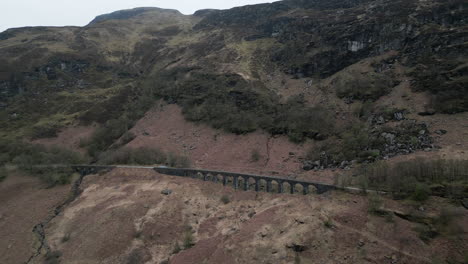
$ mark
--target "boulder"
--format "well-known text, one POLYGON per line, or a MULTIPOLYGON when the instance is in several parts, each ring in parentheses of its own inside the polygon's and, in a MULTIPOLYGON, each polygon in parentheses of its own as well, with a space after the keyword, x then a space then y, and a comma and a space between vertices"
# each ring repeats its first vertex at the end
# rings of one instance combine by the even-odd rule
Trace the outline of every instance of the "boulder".
POLYGON ((321 164, 321 162, 319 161, 313 161, 315 162, 309 161, 305 161, 303 166, 303 170, 309 171, 312 170, 320 168, 321 164))
POLYGON ((385 124, 385 120, 383 116, 379 116, 377 119, 376 123, 380 125, 383 124, 385 124))
POLYGON ((305 163, 304 161, 303 170, 308 171, 313 170, 314 168, 314 167, 310 161, 306 161, 305 163))
POLYGON ((391 133, 385 133, 385 132, 380 135, 386 140, 388 144, 393 145, 395 141, 396 135, 391 133))
POLYGON ((394 119, 398 121, 404 120, 405 118, 403 113, 401 112, 398 112, 394 113, 394 119))
POLYGON ((168 195, 172 194, 172 190, 168 189, 164 189, 166 190, 161 191, 161 194, 166 195, 168 195))

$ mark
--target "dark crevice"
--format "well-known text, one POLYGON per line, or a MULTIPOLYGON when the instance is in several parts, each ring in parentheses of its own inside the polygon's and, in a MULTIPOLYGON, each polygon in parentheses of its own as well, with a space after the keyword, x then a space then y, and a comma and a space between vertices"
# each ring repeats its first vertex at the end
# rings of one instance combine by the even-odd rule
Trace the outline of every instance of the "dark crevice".
POLYGON ((31 263, 44 252, 46 254, 50 254, 51 250, 46 238, 45 231, 46 226, 57 216, 62 213, 66 206, 72 202, 80 195, 82 191, 80 187, 84 178, 87 174, 80 174, 80 176, 73 184, 71 188, 71 194, 64 202, 59 205, 54 209, 53 214, 48 217, 40 223, 34 226, 32 230, 34 234, 39 240, 40 244, 33 254, 26 263, 27 264, 31 263))
POLYGON ((266 160, 264 166, 266 168, 270 160, 270 156, 271 146, 270 147, 272 137, 271 136, 267 139, 266 146, 266 153, 267 155, 266 160))

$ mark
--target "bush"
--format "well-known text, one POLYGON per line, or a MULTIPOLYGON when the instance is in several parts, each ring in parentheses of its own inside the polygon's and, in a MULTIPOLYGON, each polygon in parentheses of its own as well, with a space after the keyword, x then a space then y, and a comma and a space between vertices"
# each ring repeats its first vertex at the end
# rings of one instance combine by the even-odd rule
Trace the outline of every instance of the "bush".
POLYGON ((99 163, 102 164, 112 165, 117 164, 127 164, 144 165, 163 164, 166 162, 167 158, 165 153, 158 149, 152 148, 147 148, 143 147, 135 149, 131 148, 124 148, 117 150, 109 151, 102 153, 99 157, 99 163))
POLYGON ((176 242, 173 250, 172 254, 178 254, 181 250, 181 248, 178 242, 176 242))
POLYGON ((195 245, 194 240, 193 234, 192 232, 192 228, 190 227, 188 227, 185 233, 183 247, 184 245, 184 249, 188 249, 194 246, 195 245))
POLYGON ((166 164, 171 167, 180 168, 189 168, 190 166, 190 161, 188 157, 184 156, 180 156, 170 152, 167 156, 167 160, 166 164))
POLYGON ((414 232, 415 230, 417 232, 420 239, 427 243, 428 242, 439 235, 439 234, 436 229, 429 225, 421 224, 414 228, 414 232))
POLYGON ((326 167, 330 165, 339 166, 342 161, 360 160, 362 161, 367 160, 370 156, 373 160, 377 159, 380 154, 379 150, 370 149, 376 145, 376 139, 370 136, 371 131, 367 126, 360 124, 355 124, 345 129, 344 132, 339 135, 341 138, 341 144, 337 144, 337 139, 331 138, 321 142, 316 148, 315 146, 308 150, 305 158, 310 161, 316 161, 318 160, 326 167))
POLYGON ((464 187, 468 184, 468 160, 436 160, 414 159, 415 160, 405 161, 390 165, 382 161, 365 166, 361 170, 361 175, 369 182, 369 188, 385 190, 399 195, 404 194, 408 197, 410 196, 414 199, 420 201, 427 199, 432 192, 428 185, 440 185, 442 189, 446 190, 447 194, 441 193, 434 193, 438 195, 450 195, 453 193, 454 197, 459 198, 465 196, 468 188, 464 187))
POLYGON ((432 107, 438 112, 450 114, 468 111, 468 90, 467 81, 464 74, 461 72, 466 71, 466 67, 460 67, 462 63, 455 60, 446 60, 442 63, 443 59, 434 54, 431 56, 426 56, 421 59, 422 64, 418 65, 414 71, 411 74, 415 81, 415 85, 411 87, 416 91, 429 91, 432 95, 432 107), (447 76, 452 76, 448 80, 447 76))
POLYGON ((225 195, 224 194, 221 198, 221 202, 224 204, 226 204, 230 203, 230 199, 229 196, 225 195))
POLYGON ((414 191, 411 197, 412 200, 418 201, 423 202, 421 201, 426 201, 429 197, 431 193, 430 187, 423 183, 417 183, 414 191))
POLYGON ((120 118, 107 121, 104 126, 97 129, 93 134, 87 143, 88 143, 87 149, 90 156, 94 157, 98 157, 100 153, 104 151, 110 147, 114 142, 127 132, 132 122, 125 117, 120 118))
POLYGON ((258 150, 256 149, 254 150, 252 150, 251 155, 251 160, 254 162, 258 162, 260 160, 261 156, 258 150))
POLYGON ((396 84, 390 77, 383 74, 372 72, 364 76, 358 73, 354 72, 334 79, 333 82, 338 98, 344 98, 346 97, 365 101, 370 100, 374 101, 391 91, 391 90, 396 84))
POLYGON ((428 242, 432 239, 440 235, 451 236, 457 236, 463 233, 463 228, 458 224, 456 220, 461 217, 463 213, 453 208, 443 208, 439 213, 438 217, 431 218, 429 222, 422 225, 417 226, 415 229, 422 241, 428 242))
POLYGON ((18 166, 19 168, 31 171, 34 165, 51 164, 78 164, 82 163, 86 160, 80 153, 58 147, 46 147, 39 145, 28 144, 22 143, 14 144, 10 150, 10 162, 18 166))
POLYGON ((43 170, 40 172, 35 171, 35 174, 39 176, 41 180, 48 184, 48 188, 53 187, 59 185, 63 185, 70 184, 74 174, 73 171, 69 170, 53 171, 55 170, 43 170))
POLYGON ((376 194, 373 193, 369 195, 368 200, 368 212, 373 213, 371 214, 382 215, 383 213, 382 207, 383 203, 383 199, 377 194, 376 194))
POLYGON ((343 143, 342 144, 342 151, 346 159, 351 160, 359 156, 363 150, 369 148, 371 140, 370 139, 369 133, 367 128, 361 125, 353 125, 352 127, 342 134, 343 143))
POLYGON ((360 188, 363 194, 367 194, 367 190, 369 189, 369 182, 367 178, 364 176, 362 175, 358 177, 358 185, 360 188))
POLYGON ((119 144, 123 146, 127 144, 136 138, 136 137, 133 133, 128 131, 129 132, 124 133, 120 140, 119 144))
POLYGON ((136 264, 145 263, 148 261, 149 257, 145 250, 141 248, 134 248, 130 253, 124 263, 127 264, 136 264))
POLYGON ((455 220, 463 214, 457 211, 458 210, 445 208, 443 209, 442 209, 435 221, 435 223, 441 231, 442 230, 446 230, 446 231, 454 228, 456 224, 455 220))
POLYGON ((63 254, 59 251, 51 251, 46 254, 44 263, 47 264, 56 264, 60 263, 60 258, 62 255, 63 254))
POLYGON ((179 166, 181 168, 189 168, 191 167, 191 163, 190 159, 186 156, 181 156, 179 159, 177 166, 179 166))
POLYGON ((366 101, 362 103, 357 103, 356 106, 353 107, 353 112, 356 117, 364 120, 368 118, 372 113, 373 109, 373 105, 371 101, 366 101))
POLYGON ((67 233, 62 237, 61 242, 64 243, 69 241, 71 236, 70 233, 67 233))
POLYGON ((236 74, 217 75, 201 73, 189 68, 182 69, 180 68, 158 73, 150 83, 146 85, 148 90, 153 90, 156 97, 162 98, 171 103, 176 103, 183 107, 183 113, 187 120, 206 123, 215 128, 238 134, 242 134, 252 132, 258 129, 263 129, 273 134, 281 134, 288 135, 293 142, 302 142, 308 138, 314 138, 318 135, 324 136, 329 134, 333 125, 330 111, 317 107, 309 107, 303 97, 292 97, 286 103, 282 103, 280 98, 266 87, 260 84, 248 82, 240 76, 236 74))
POLYGON ((333 223, 331 219, 328 219, 324 221, 324 225, 326 228, 330 228, 329 229, 334 227, 333 223))
POLYGON ((4 180, 8 175, 8 173, 5 167, 0 167, 0 182, 4 180))
POLYGON ((33 139, 48 138, 52 138, 57 137, 57 135, 60 129, 60 127, 55 124, 49 123, 45 124, 37 125, 33 126, 31 133, 31 138, 33 139))
POLYGON ((35 167, 38 165, 44 165, 61 164, 65 165, 74 164, 80 164, 85 163, 86 159, 84 156, 77 152, 58 147, 46 147, 41 145, 29 144, 21 142, 0 142, 0 149, 4 154, 4 162, 16 165, 19 169, 38 177, 50 186, 54 186, 58 184, 69 184, 74 171, 68 168, 47 168, 35 167))
POLYGON ((137 103, 131 101, 132 97, 136 95, 136 91, 130 86, 125 86, 127 87, 120 88, 117 93, 110 97, 110 98, 92 106, 91 108, 79 117, 81 121, 85 124, 90 124, 96 122, 103 124, 110 120, 116 120, 125 115, 126 109, 133 103, 137 103))
POLYGON ((89 140, 81 142, 80 147, 86 147, 90 156, 97 158, 103 152, 107 150, 114 144, 116 140, 121 139, 119 143, 121 147, 131 141, 136 137, 132 133, 128 132, 134 125, 151 107, 155 101, 154 95, 145 90, 138 89, 128 86, 119 90, 118 93, 105 102, 96 105, 79 118, 86 124, 94 122, 102 123, 102 126, 94 132, 89 140))
POLYGON ((143 147, 139 148, 124 148, 117 150, 113 150, 102 153, 99 157, 98 164, 115 165, 131 164, 136 165, 146 165, 163 164, 167 165, 171 167, 186 168, 190 168, 190 161, 188 157, 182 156, 177 155, 171 152, 167 154, 157 148, 152 148, 143 147))

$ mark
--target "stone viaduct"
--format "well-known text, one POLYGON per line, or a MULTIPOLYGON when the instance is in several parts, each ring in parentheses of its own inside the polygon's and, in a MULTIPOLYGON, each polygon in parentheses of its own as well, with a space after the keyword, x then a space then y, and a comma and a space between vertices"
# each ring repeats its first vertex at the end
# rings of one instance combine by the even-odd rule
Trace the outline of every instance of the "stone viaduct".
POLYGON ((284 178, 267 176, 218 171, 195 169, 191 169, 171 168, 162 166, 156 167, 134 166, 105 166, 83 165, 70 166, 83 176, 90 174, 94 174, 100 171, 111 170, 115 168, 125 168, 148 169, 152 169, 159 173, 172 176, 188 177, 189 178, 200 179, 204 181, 209 181, 217 183, 221 183, 225 186, 230 185, 235 189, 242 189, 246 191, 252 189, 258 192, 259 191, 263 190, 267 192, 274 192, 283 193, 288 192, 292 194, 299 192, 306 195, 311 191, 311 187, 314 187, 317 193, 321 194, 333 189, 336 189, 336 186, 319 183, 284 178))

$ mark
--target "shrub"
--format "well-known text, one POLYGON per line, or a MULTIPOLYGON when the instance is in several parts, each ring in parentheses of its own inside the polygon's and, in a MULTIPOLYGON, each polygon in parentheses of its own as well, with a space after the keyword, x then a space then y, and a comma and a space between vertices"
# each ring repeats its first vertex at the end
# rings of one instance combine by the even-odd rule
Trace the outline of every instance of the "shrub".
POLYGON ((456 219, 460 217, 463 214, 458 211, 454 209, 444 208, 440 211, 440 212, 438 216, 435 220, 435 225, 436 225, 438 229, 446 233, 453 234, 459 234, 460 229, 456 222, 456 219))
POLYGON ((96 122, 103 124, 110 120, 116 120, 120 117, 125 115, 126 108, 128 107, 132 97, 136 92, 132 87, 128 86, 119 89, 113 96, 108 99, 99 103, 94 105, 83 114, 80 116, 80 120, 85 124, 90 124, 96 122))
POLYGON ((468 109, 468 92, 465 75, 460 72, 467 70, 463 67, 459 66, 463 63, 453 60, 441 62, 441 58, 431 53, 432 56, 424 56, 421 60, 423 64, 418 65, 414 71, 411 74, 415 80, 415 84, 412 88, 417 91, 429 91, 432 95, 432 107, 438 112, 450 114, 467 111, 468 109), (448 80, 447 75, 454 76, 448 80))
POLYGON ((46 147, 41 145, 29 144, 21 142, 0 142, 0 150, 8 154, 4 156, 5 162, 10 162, 15 165, 20 169, 40 178, 50 186, 54 186, 58 184, 69 184, 73 173, 72 169, 62 168, 46 168, 36 167, 36 165, 67 164, 80 164, 85 162, 86 158, 79 153, 58 147, 46 147))
POLYGON ((383 203, 383 199, 377 194, 373 193, 369 195, 368 200, 368 212, 373 213, 371 214, 382 215, 383 213, 382 207, 383 203))
POLYGON ((328 219, 324 221, 324 225, 325 227, 331 229, 329 228, 333 228, 333 225, 334 227, 332 220, 330 219, 328 219))
POLYGON ((8 173, 5 167, 0 167, 0 182, 1 182, 6 179, 7 176, 8 178, 8 173))
POLYGON ((105 123, 105 125, 99 128, 93 133, 91 137, 87 143, 88 154, 93 157, 98 157, 100 153, 104 151, 108 148, 118 139, 125 133, 127 132, 131 124, 131 122, 125 117, 120 117, 122 118, 110 120, 105 123))
POLYGON ((412 199, 416 201, 424 201, 428 199, 431 193, 430 187, 423 183, 417 183, 416 186, 412 195, 411 198, 412 199))
POLYGON ((357 103, 353 110, 354 115, 359 118, 361 119, 365 119, 368 118, 371 114, 373 109, 373 105, 371 101, 366 101, 362 103, 357 103))
POLYGON ((352 127, 342 134, 343 143, 342 144, 342 151, 346 159, 351 160, 358 156, 362 151, 367 149, 370 145, 371 140, 370 139, 369 133, 367 128, 361 125, 353 125, 352 127))
POLYGON ((466 185, 468 182, 468 160, 435 160, 415 159, 413 160, 405 161, 390 165, 382 161, 362 167, 361 174, 368 182, 370 188, 385 190, 399 195, 403 194, 407 197, 411 196, 414 200, 422 201, 428 198, 432 191, 428 186, 436 184, 441 186, 447 193, 435 193, 441 195, 452 196, 456 198, 460 198, 466 195, 466 185))
POLYGON ((415 230, 417 232, 420 239, 427 243, 428 242, 439 235, 439 234, 436 229, 429 225, 421 224, 414 228, 414 232, 415 230))
POLYGON ((10 157, 9 153, 0 153, 0 166, 1 166, 5 164, 10 161, 10 157))
POLYGON ((141 148, 128 148, 127 147, 117 150, 112 150, 102 153, 99 157, 98 164, 114 165, 125 164, 144 165, 165 164, 172 167, 185 168, 190 168, 190 161, 188 157, 184 156, 180 156, 175 154, 171 152, 166 154, 166 153, 157 148, 139 147, 141 148))
POLYGON ((189 168, 190 166, 190 162, 189 158, 185 156, 181 156, 177 155, 174 153, 171 152, 167 154, 167 162, 166 164, 171 167, 180 168, 189 168))
POLYGON ((190 159, 186 156, 179 156, 178 162, 177 163, 175 167, 184 168, 190 168, 191 164, 190 159))
POLYGON ((166 154, 160 150, 156 148, 150 148, 143 147, 139 148, 124 148, 117 150, 108 151, 103 153, 99 156, 99 163, 102 164, 112 165, 117 164, 128 164, 143 165, 164 164, 167 160, 166 154))
POLYGON ((389 223, 395 223, 394 217, 394 213, 388 212, 390 213, 386 213, 385 217, 385 221, 389 223))
POLYGON ((361 191, 365 194, 367 194, 367 190, 369 189, 369 181, 367 177, 366 179, 366 177, 362 175, 358 177, 358 184, 361 189, 361 191))
POLYGON ((87 112, 80 116, 80 120, 85 124, 89 124, 93 122, 101 123, 101 127, 96 130, 90 138, 85 141, 80 142, 80 147, 86 147, 90 156, 97 158, 103 152, 107 150, 120 138, 119 144, 124 145, 134 139, 134 135, 128 131, 152 106, 155 101, 155 96, 151 89, 137 89, 131 86, 127 86, 120 89, 112 96, 107 100, 93 106, 87 112))
POLYGON ((176 242, 173 250, 172 254, 178 254, 181 250, 181 248, 178 242, 176 242))
POLYGON ((58 185, 63 185, 70 184, 72 180, 76 173, 70 168, 63 167, 52 168, 54 167, 33 167, 29 170, 23 168, 22 169, 33 176, 38 177, 42 181, 47 184, 48 189, 58 185))
POLYGON ((317 147, 311 147, 306 154, 306 160, 313 161, 320 161, 320 164, 325 167, 332 165, 339 166, 342 161, 349 160, 345 156, 343 152, 342 146, 336 143, 336 139, 330 138, 320 142, 319 142, 317 147))
POLYGON ((60 128, 57 124, 48 123, 46 124, 37 125, 33 126, 31 133, 31 138, 35 139, 46 138, 50 138, 57 137, 58 131, 59 133, 60 128))
POLYGON ((123 263, 130 264, 138 264, 147 262, 149 257, 145 251, 141 248, 134 248, 127 257, 126 261, 123 263))
POLYGON ((382 96, 388 93, 396 84, 391 78, 383 74, 375 73, 371 73, 364 76, 355 73, 345 75, 340 78, 335 78, 334 82, 334 86, 336 90, 337 96, 341 98, 348 97, 360 100, 371 100, 375 101, 382 96))
POLYGON ((230 201, 230 200, 229 196, 225 195, 224 194, 221 198, 221 202, 224 204, 228 204, 230 201))
POLYGON ((258 162, 260 160, 261 156, 258 150, 256 149, 254 150, 252 150, 251 155, 251 160, 254 162, 258 162))
POLYGON ((184 244, 183 242, 184 249, 188 249, 194 246, 195 245, 192 230, 191 228, 190 228, 186 230, 184 238, 184 244))
POLYGON ((457 218, 461 217, 462 213, 454 208, 443 208, 439 213, 437 217, 430 219, 429 223, 422 225, 417 226, 415 229, 422 241, 428 242, 432 239, 440 235, 457 236, 463 233, 463 228, 459 226, 457 222, 457 218))
POLYGON ((136 137, 133 133, 128 131, 129 132, 124 133, 122 137, 121 138, 120 142, 119 142, 122 146, 127 144, 136 138, 136 137))
POLYGON ((143 233, 142 230, 136 230, 134 234, 134 236, 136 239, 140 239, 141 238, 143 233))
POLYGON ((183 113, 187 120, 206 123, 217 129, 223 129, 229 132, 240 134, 252 132, 260 128, 268 131, 272 134, 281 134, 288 135, 293 142, 302 142, 308 138, 315 138, 318 134, 322 136, 329 134, 333 125, 330 112, 320 107, 309 107, 303 97, 292 97, 286 103, 282 103, 277 95, 261 84, 249 82, 237 74, 216 75, 197 72, 196 70, 187 68, 179 68, 158 73, 146 86, 154 92, 154 96, 162 98, 171 103, 176 103, 183 107, 183 113))
POLYGON ((70 233, 67 233, 62 237, 61 242, 64 243, 70 240, 70 233))
POLYGON ((45 264, 59 264, 60 262, 60 260, 59 260, 62 255, 63 254, 59 251, 50 251, 52 252, 48 252, 45 257, 45 264))
POLYGON ((468 197, 468 182, 466 181, 457 181, 453 182, 447 182, 444 184, 445 190, 444 197, 445 197, 457 200, 458 199, 462 199, 468 197))
POLYGON ((85 159, 81 154, 73 151, 58 147, 45 147, 40 145, 26 144, 18 144, 13 147, 10 152, 10 156, 11 162, 23 169, 31 171, 33 165, 50 164, 78 164, 82 163, 85 159))

